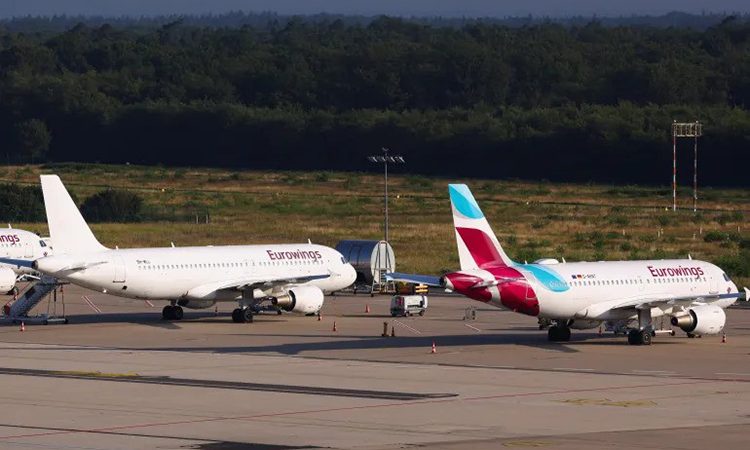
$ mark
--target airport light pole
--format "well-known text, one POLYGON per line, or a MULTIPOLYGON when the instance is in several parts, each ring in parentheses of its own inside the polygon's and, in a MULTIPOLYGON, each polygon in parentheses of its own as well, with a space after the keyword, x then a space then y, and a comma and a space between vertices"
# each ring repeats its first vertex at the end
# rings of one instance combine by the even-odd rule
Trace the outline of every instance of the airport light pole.
POLYGON ((672 179, 673 201, 673 211, 676 211, 676 175, 677 153, 677 138, 694 138, 694 165, 693 188, 693 211, 697 213, 697 201, 698 197, 697 190, 697 173, 698 167, 697 163, 698 153, 698 139, 702 134, 702 124, 700 121, 690 122, 678 122, 673 119, 672 127, 673 149, 673 170, 672 179))
POLYGON ((385 242, 389 242, 389 225, 388 202, 388 164, 405 164, 404 156, 396 155, 389 155, 389 148, 382 147, 383 155, 372 155, 367 158, 371 163, 382 163, 384 168, 384 238, 385 242))

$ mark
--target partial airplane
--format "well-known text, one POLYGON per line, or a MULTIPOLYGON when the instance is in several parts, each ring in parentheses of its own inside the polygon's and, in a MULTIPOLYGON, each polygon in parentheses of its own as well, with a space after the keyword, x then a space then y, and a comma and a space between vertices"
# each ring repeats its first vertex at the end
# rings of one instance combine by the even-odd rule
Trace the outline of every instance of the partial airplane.
POLYGON ((690 336, 721 333, 726 323, 725 309, 741 297, 736 286, 720 268, 710 263, 691 259, 561 263, 554 259, 544 259, 531 264, 513 262, 505 253, 467 185, 451 184, 449 190, 461 270, 439 277, 394 273, 388 275, 390 279, 438 286, 495 306, 503 306, 515 312, 538 317, 541 324, 550 324, 547 337, 551 341, 569 341, 572 329, 592 329, 604 323, 609 331, 627 333, 631 345, 650 345, 652 336, 656 335, 652 319, 664 316, 671 317, 671 323, 686 332, 690 336))
MULTIPOLYGON (((41 181, 50 234, 55 246, 55 254, 34 260, 29 266, 44 274, 101 292, 123 297, 147 300, 167 300, 171 303, 163 308, 163 319, 178 320, 183 317, 183 307, 193 309, 209 308, 217 302, 239 302, 232 315, 234 322, 252 322, 254 313, 268 307, 304 314, 318 313, 324 303, 324 294, 346 288, 354 282, 356 275, 354 268, 335 249, 310 243, 300 244, 228 246, 108 249, 97 241, 58 176, 42 174, 41 181)), ((22 264, 17 260, 5 260, 13 264, 22 264)))
POLYGON ((9 294, 14 294, 18 292, 16 284, 19 279, 23 277, 33 277, 36 272, 27 265, 36 258, 47 256, 51 254, 51 248, 48 241, 42 238, 36 234, 28 231, 12 228, 9 224, 8 228, 0 230, 0 257, 24 261, 26 265, 4 263, 0 263, 0 292, 6 292, 9 294))

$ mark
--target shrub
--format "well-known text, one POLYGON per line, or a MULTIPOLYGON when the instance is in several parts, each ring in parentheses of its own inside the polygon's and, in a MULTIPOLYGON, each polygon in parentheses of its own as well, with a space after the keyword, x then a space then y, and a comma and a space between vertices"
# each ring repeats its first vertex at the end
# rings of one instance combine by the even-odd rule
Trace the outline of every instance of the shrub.
POLYGON ((41 188, 38 186, 22 186, 15 184, 2 184, 0 187, 0 220, 3 222, 44 222, 46 218, 41 188))
POLYGON ((92 222, 136 222, 141 220, 143 201, 138 195, 132 192, 123 190, 107 189, 96 194, 86 199, 81 206, 81 211, 86 220, 92 222))

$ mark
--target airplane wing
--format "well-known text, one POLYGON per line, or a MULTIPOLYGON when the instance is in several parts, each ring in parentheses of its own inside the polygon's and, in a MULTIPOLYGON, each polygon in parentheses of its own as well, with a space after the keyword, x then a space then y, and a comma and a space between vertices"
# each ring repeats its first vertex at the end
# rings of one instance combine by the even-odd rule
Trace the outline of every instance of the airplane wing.
POLYGON ((190 289, 185 295, 190 298, 205 298, 219 291, 239 291, 252 290, 257 288, 266 289, 293 284, 299 284, 319 279, 324 279, 330 277, 330 273, 324 274, 316 274, 304 276, 271 278, 246 278, 209 283, 190 289))
POLYGON ((600 316, 608 311, 615 310, 637 310, 658 307, 662 308, 675 307, 687 307, 696 304, 706 304, 721 299, 727 299, 731 298, 736 299, 740 298, 742 295, 738 293, 729 293, 725 294, 712 294, 681 296, 672 296, 668 295, 660 296, 637 296, 624 299, 618 299, 592 305, 579 312, 580 316, 594 318, 600 316))
POLYGON ((20 259, 6 258, 0 258, 0 263, 10 265, 22 267, 32 268, 32 263, 35 261, 31 260, 20 259))
POLYGON ((720 299, 726 299, 730 298, 739 299, 742 295, 739 293, 729 293, 725 294, 708 294, 702 295, 680 296, 648 297, 631 298, 611 307, 611 309, 630 309, 628 308, 642 309, 650 307, 681 305, 685 305, 693 303, 702 303, 720 299))
POLYGON ((389 281, 397 281, 418 284, 422 284, 435 287, 441 287, 440 281, 440 277, 427 275, 411 274, 392 272, 386 274, 386 279, 389 281))
POLYGON ((228 289, 237 290, 242 290, 260 288, 268 288, 280 285, 294 284, 298 284, 320 279, 328 278, 332 275, 328 274, 320 274, 294 277, 268 278, 246 279, 229 282, 224 284, 215 290, 224 290, 228 289))

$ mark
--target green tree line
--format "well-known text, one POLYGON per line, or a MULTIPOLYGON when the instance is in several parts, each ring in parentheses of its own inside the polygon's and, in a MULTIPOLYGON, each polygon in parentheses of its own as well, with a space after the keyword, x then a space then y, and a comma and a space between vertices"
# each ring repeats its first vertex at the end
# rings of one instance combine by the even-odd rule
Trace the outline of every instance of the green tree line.
MULTIPOLYGON (((409 158, 409 172, 449 175, 665 183, 671 174, 670 121, 704 121, 701 181, 711 184, 749 184, 731 169, 747 165, 750 124, 750 23, 730 19, 704 30, 626 26, 605 27, 597 23, 570 27, 554 24, 515 27, 477 22, 458 27, 442 27, 384 17, 360 25, 339 20, 304 21, 296 18, 272 27, 204 28, 173 22, 152 30, 79 25, 61 33, 0 32, 0 146, 7 162, 46 160, 296 169, 367 170, 364 156, 386 145, 409 158)), ((680 151, 684 168, 692 154, 680 151)))

